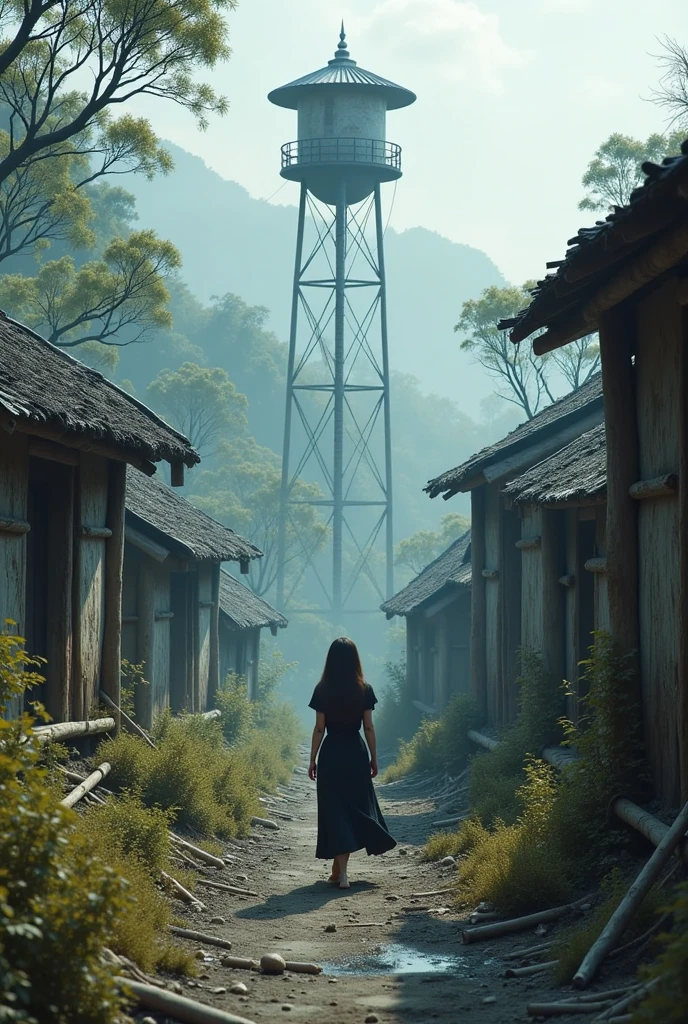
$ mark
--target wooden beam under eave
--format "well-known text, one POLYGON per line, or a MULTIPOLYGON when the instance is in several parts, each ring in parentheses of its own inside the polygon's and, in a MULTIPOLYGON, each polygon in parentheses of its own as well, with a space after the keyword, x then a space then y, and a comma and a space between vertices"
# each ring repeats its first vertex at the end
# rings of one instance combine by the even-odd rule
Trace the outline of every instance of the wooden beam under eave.
POLYGON ((588 335, 594 330, 580 313, 568 320, 550 329, 533 340, 533 351, 535 355, 542 356, 563 346, 588 335))

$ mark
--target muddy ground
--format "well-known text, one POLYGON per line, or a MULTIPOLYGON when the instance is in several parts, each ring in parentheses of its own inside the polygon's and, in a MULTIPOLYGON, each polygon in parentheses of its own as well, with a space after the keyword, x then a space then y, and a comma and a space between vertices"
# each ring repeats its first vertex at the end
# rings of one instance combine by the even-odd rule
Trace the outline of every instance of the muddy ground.
MULTIPOLYGON (((468 918, 452 909, 449 894, 422 898, 414 894, 444 889, 452 884, 454 871, 421 861, 421 847, 440 817, 432 793, 437 791, 436 779, 418 787, 403 782, 377 790, 389 826, 400 846, 378 859, 355 854, 350 865, 351 890, 342 891, 327 884, 328 865, 314 859, 316 831, 315 786, 300 769, 265 813, 279 821, 279 832, 256 828, 251 838, 227 846, 227 853, 237 857, 226 870, 207 869, 208 877, 248 886, 262 895, 247 899, 208 889, 196 890, 208 907, 204 912, 178 911, 190 927, 232 940, 232 955, 259 958, 263 953, 278 952, 286 959, 323 964, 323 974, 317 977, 294 975, 273 977, 221 967, 222 952, 206 947, 200 977, 182 982, 184 993, 260 1024, 287 1018, 307 1024, 362 1024, 374 1014, 382 1024, 425 1024, 428 1020, 498 1024, 529 1020, 526 1011, 528 1002, 572 998, 572 993, 554 988, 547 976, 505 980, 506 953, 543 940, 531 931, 511 937, 466 946, 460 933, 468 918), (228 992, 234 981, 243 981, 250 991, 243 997, 228 992)), ((605 970, 592 991, 615 987, 629 980, 635 965, 624 963, 605 970)), ((591 1020, 591 1016, 558 1018, 562 1020, 591 1020)))

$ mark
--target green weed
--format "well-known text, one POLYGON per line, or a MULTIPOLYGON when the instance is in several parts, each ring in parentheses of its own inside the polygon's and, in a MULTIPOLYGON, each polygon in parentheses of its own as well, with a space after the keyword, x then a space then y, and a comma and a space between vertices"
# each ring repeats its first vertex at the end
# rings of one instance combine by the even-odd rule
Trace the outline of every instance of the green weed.
POLYGON ((662 944, 662 951, 654 963, 643 971, 645 981, 661 977, 661 983, 655 986, 647 998, 638 1008, 633 1017, 634 1024, 683 1024, 688 1018, 688 882, 684 882, 677 887, 672 901, 666 909, 671 912, 673 920, 673 930, 658 937, 658 941, 662 944))

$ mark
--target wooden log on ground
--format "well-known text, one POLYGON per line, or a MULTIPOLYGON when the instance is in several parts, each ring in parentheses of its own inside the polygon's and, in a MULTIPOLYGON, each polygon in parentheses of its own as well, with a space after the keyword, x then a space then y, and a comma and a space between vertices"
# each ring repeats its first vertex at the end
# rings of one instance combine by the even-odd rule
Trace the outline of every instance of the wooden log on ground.
POLYGON ((116 977, 116 981, 124 991, 132 994, 140 1005, 165 1015, 184 1024, 256 1024, 253 1021, 189 999, 162 989, 123 977, 116 977))
POLYGON ((101 734, 115 730, 116 724, 114 718, 109 717, 92 720, 58 723, 42 727, 34 727, 33 732, 38 742, 42 744, 95 734, 101 734))
POLYGON ((495 938, 525 930, 543 923, 551 922, 582 908, 588 902, 589 896, 576 902, 536 913, 496 923, 466 929, 461 932, 464 943, 469 943, 489 938, 495 938))
POLYGON ((210 888, 232 893, 236 895, 256 897, 260 895, 257 892, 222 882, 218 882, 207 878, 198 878, 197 884, 210 888))
POLYGON ((173 844, 194 854, 200 860, 212 866, 219 868, 225 868, 226 866, 223 860, 194 845, 171 831, 170 830, 169 837, 173 844))
POLYGON ((413 893, 407 898, 427 898, 447 894, 455 892, 453 888, 444 888, 439 890, 435 890, 419 893, 413 893))
POLYGON ((197 942, 219 947, 230 951, 232 947, 231 941, 191 929, 170 925, 169 924, 168 929, 174 935, 197 942))
POLYGON ((265 819, 255 816, 251 818, 251 826, 259 826, 268 829, 275 830, 279 830, 279 825, 275 822, 268 819, 265 819))
POLYGON ((467 734, 468 738, 478 745, 489 751, 493 751, 498 745, 498 741, 487 736, 475 730, 468 730, 467 734))
POLYGON ((322 967, 315 964, 304 962, 300 962, 286 961, 286 971, 295 973, 312 974, 314 975, 322 973, 322 967))
POLYGON ((655 978, 645 984, 640 985, 636 985, 619 1000, 615 1002, 606 1010, 601 1013, 595 1020, 599 1021, 603 1021, 611 1019, 623 1013, 631 1006, 639 1002, 663 979, 659 978, 655 978))
POLYGON ((576 762, 579 758, 574 752, 561 747, 548 747, 543 750, 542 756, 545 761, 557 769, 561 770, 576 762))
POLYGON ((104 762, 96 769, 61 801, 62 806, 70 808, 74 806, 82 797, 91 792, 110 772, 111 766, 108 762, 104 762))
POLYGON ((100 699, 109 707, 118 713, 126 724, 129 730, 133 732, 146 742, 152 749, 157 749, 155 744, 145 731, 114 703, 108 695, 102 690, 100 690, 100 699))
POLYGON ((557 959, 528 966, 513 968, 507 968, 504 974, 505 978, 515 978, 536 975, 544 972, 556 966, 559 962, 557 959))
POLYGON ((224 956, 221 961, 221 965, 232 969, 253 970, 259 970, 259 962, 253 959, 234 956, 224 956))
POLYGON ((527 1012, 529 1016, 540 1017, 565 1016, 571 1014, 587 1014, 601 1011, 612 1005, 608 1002, 552 1002, 550 1003, 532 1003, 527 1006, 527 1012))
POLYGON ((686 803, 674 822, 643 868, 584 959, 572 982, 573 986, 579 989, 586 988, 596 973, 600 965, 619 940, 640 904, 656 881, 688 829, 688 803, 686 803))
POLYGON ((173 894, 186 903, 203 907, 203 903, 175 879, 164 871, 161 871, 161 877, 164 883, 172 890, 173 894))
POLYGON ((206 720, 214 720, 221 717, 221 711, 218 709, 214 709, 207 712, 202 713, 201 717, 206 720))
MULTIPOLYGON (((612 809, 618 818, 638 831, 656 847, 669 831, 669 827, 649 812, 644 810, 633 802, 625 798, 618 798, 612 804, 612 809)), ((684 864, 688 864, 688 836, 684 836, 680 841, 676 849, 676 854, 684 864)))
POLYGON ((505 954, 501 957, 506 960, 523 959, 527 959, 547 952, 553 947, 553 941, 527 947, 518 949, 505 954))

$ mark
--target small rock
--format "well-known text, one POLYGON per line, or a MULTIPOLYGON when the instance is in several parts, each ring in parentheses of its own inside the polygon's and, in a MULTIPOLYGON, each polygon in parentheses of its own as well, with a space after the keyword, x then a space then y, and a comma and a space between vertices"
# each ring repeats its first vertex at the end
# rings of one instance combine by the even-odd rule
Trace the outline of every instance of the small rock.
POLYGON ((205 955, 206 955, 204 950, 197 950, 194 955, 196 960, 202 961, 205 959, 205 955))
POLYGON ((226 923, 224 918, 220 916, 216 916, 211 918, 209 922, 210 924, 223 925, 226 923))
POLYGON ((209 980, 210 978, 210 974, 206 972, 199 974, 199 978, 202 980, 209 980))
POLYGON ((290 1012, 293 1008, 291 1004, 283 1004, 281 1008, 283 1010, 281 1011, 290 1012))
POLYGON ((142 1019, 141 1024, 157 1024, 157 1023, 153 1017, 147 1016, 142 1019))
POLYGON ((337 931, 337 927, 335 923, 330 923, 324 927, 324 931, 327 933, 334 933, 337 931))
POLYGON ((493 995, 491 996, 487 996, 482 999, 482 1004, 485 1005, 493 1004, 497 1002, 497 997, 493 995))
POLYGON ((179 981, 173 981, 169 983, 170 990, 176 994, 183 994, 183 987, 179 981))
POLYGON ((338 1002, 334 1000, 332 1001, 330 1001, 329 1005, 332 1006, 337 1006, 338 1004, 338 1002))
POLYGON ((333 978, 331 978, 327 980, 329 984, 337 984, 337 979, 333 978))
POLYGON ((244 874, 239 874, 235 876, 237 881, 246 882, 248 881, 248 876, 244 874))
POLYGON ((549 927, 544 924, 539 924, 535 930, 535 934, 540 937, 547 935, 549 931, 549 927))
POLYGON ((246 985, 242 982, 234 982, 230 988, 230 992, 237 995, 248 995, 248 989, 246 985))
POLYGON ((273 953, 275 954, 266 954, 261 957, 260 962, 260 968, 265 973, 279 974, 283 973, 286 968, 286 962, 279 954, 273 953))
POLYGON ((378 1024, 380 1018, 376 1014, 371 1013, 366 1016, 365 1020, 365 1024, 378 1024))
POLYGON ((217 987, 212 989, 212 993, 216 995, 224 994, 227 992, 227 988, 222 986, 217 987))
MULTIPOLYGON (((404 848, 400 848, 402 849, 399 849, 399 855, 402 856, 407 856, 409 851, 404 848)), ((377 1020, 377 1016, 375 1019, 377 1020)))
POLYGON ((388 895, 384 897, 386 901, 394 902, 399 901, 400 897, 396 895, 388 895))
POLYGON ((456 861, 454 857, 450 856, 445 856, 440 862, 440 867, 456 867, 456 861))

